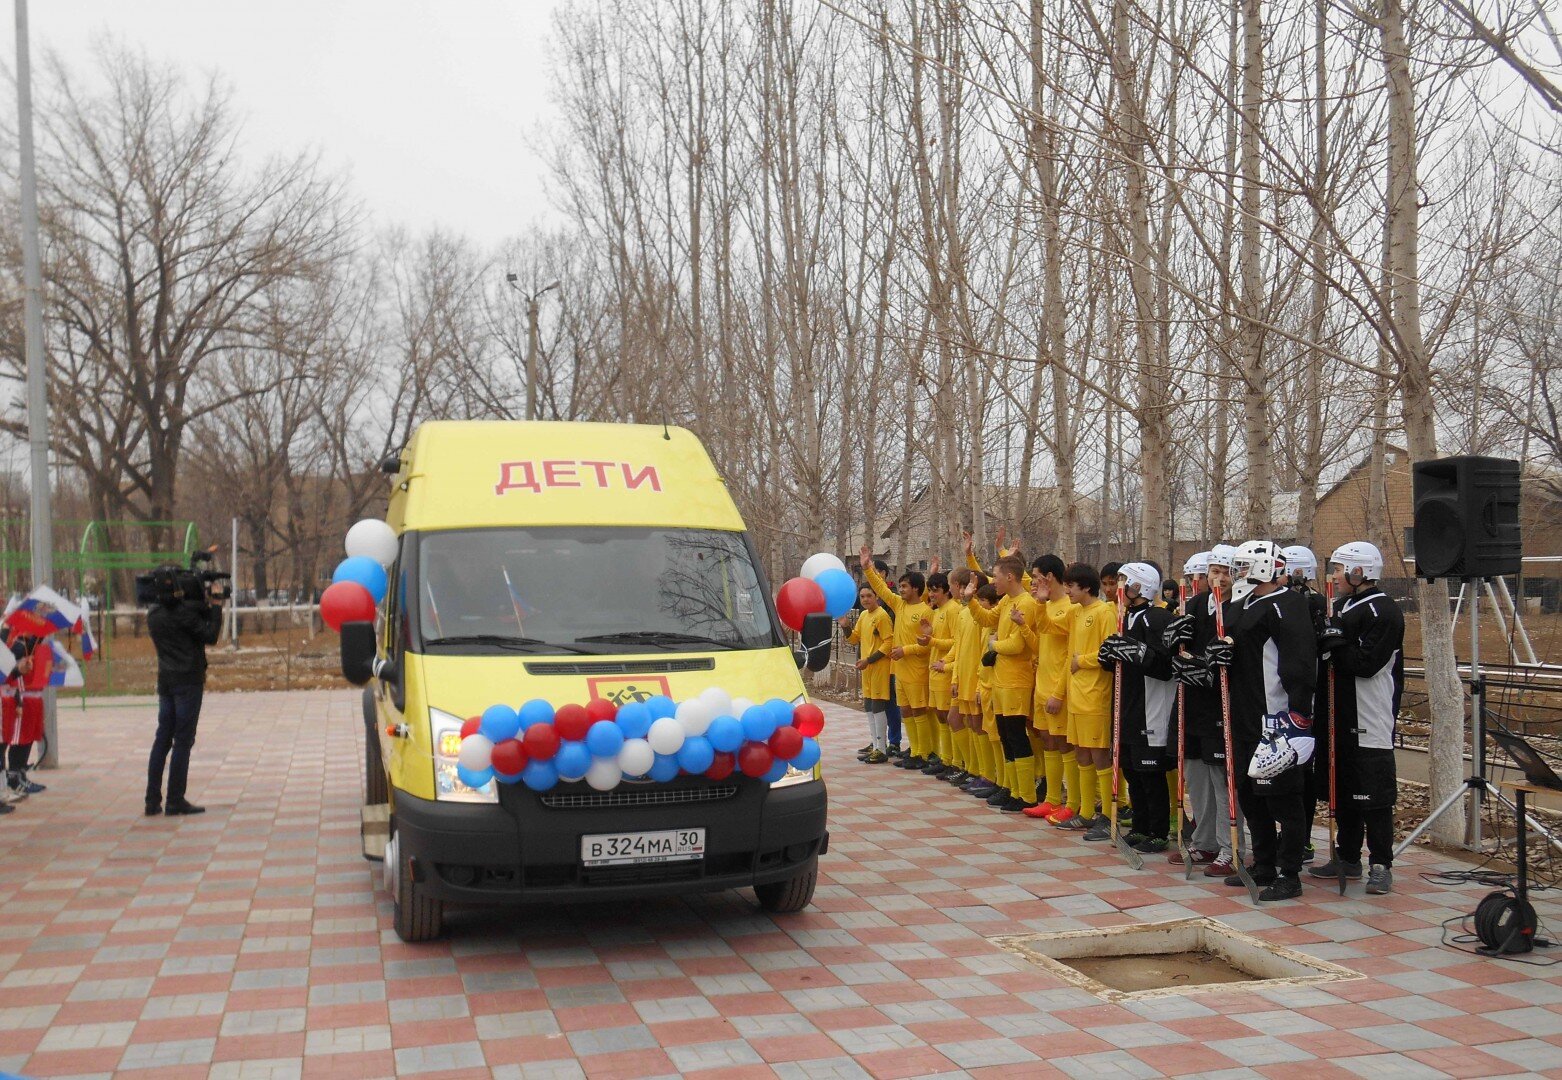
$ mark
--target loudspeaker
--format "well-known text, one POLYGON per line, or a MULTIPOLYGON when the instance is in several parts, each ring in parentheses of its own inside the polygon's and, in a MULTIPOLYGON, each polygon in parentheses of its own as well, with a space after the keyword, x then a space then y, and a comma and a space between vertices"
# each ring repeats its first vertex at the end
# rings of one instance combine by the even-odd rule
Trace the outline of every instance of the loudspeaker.
POLYGON ((1520 468, 1515 460, 1476 456, 1463 456, 1421 461, 1412 465, 1416 575, 1425 578, 1481 579, 1520 573, 1522 553, 1519 522, 1520 468))

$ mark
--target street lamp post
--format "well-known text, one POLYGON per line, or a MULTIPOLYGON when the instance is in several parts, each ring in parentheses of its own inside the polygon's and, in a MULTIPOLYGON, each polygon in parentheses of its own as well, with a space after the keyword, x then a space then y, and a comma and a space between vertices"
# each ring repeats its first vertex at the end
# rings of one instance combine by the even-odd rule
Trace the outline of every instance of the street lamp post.
POLYGON ((525 359, 526 397, 526 420, 536 420, 541 418, 541 407, 538 395, 537 355, 539 344, 539 331, 538 326, 540 298, 548 292, 559 288, 560 283, 557 279, 537 291, 528 293, 519 286, 517 274, 511 272, 506 274, 506 282, 526 299, 527 339, 525 359))

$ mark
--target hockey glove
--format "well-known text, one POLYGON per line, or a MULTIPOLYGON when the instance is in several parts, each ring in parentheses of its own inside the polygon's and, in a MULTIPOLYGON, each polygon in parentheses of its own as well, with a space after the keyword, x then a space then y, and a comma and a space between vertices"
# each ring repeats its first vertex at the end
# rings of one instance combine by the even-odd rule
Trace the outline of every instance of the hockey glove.
POLYGON ((1172 657, 1173 678, 1177 682, 1187 686, 1202 687, 1208 688, 1214 686, 1214 675, 1210 668, 1202 658, 1177 654, 1172 657))
POLYGON ((1148 648, 1145 643, 1131 639, 1119 634, 1113 634, 1104 641, 1099 650, 1098 657, 1103 665, 1119 662, 1138 666, 1142 666, 1148 656, 1148 648))
POLYGON ((1234 650, 1231 641, 1219 638, 1211 641, 1205 650, 1204 658, 1208 664, 1214 667, 1230 667, 1233 661, 1234 650))
POLYGON ((1163 632, 1163 643, 1166 648, 1175 651, 1192 641, 1194 630, 1194 617, 1190 615, 1181 615, 1172 619, 1163 632))
POLYGON ((1346 634, 1338 619, 1326 619, 1324 626, 1318 637, 1318 648, 1320 655, 1326 657, 1335 649, 1339 647, 1345 642, 1346 634))
POLYGON ((1273 737, 1277 742, 1286 744, 1294 756, 1294 764, 1304 765, 1311 761, 1316 745, 1311 718, 1293 711, 1283 711, 1265 715, 1263 723, 1265 732, 1273 737))

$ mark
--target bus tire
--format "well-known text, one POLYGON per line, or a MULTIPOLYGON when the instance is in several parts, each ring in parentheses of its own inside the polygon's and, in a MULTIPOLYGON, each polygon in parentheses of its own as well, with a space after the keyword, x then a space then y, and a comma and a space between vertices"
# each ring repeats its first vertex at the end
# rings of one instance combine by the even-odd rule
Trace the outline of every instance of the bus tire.
POLYGON ((427 896, 413 879, 409 855, 401 850, 392 833, 392 840, 395 863, 395 872, 393 896, 393 927, 399 938, 406 943, 421 943, 437 939, 443 931, 443 901, 427 896))
POLYGON ((763 910, 776 914, 797 913, 808 907, 812 900, 817 881, 817 857, 814 857, 804 868, 791 878, 784 881, 755 885, 754 890, 757 901, 763 910))

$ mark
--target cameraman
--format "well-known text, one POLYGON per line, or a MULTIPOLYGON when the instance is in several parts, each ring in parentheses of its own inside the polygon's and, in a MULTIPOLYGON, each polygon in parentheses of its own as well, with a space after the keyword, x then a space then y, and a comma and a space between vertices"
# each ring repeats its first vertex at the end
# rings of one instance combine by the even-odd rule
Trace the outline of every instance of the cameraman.
POLYGON ((195 740, 207 669, 206 647, 217 643, 222 626, 222 601, 226 598, 225 583, 191 572, 167 566, 155 573, 157 600, 148 613, 148 628, 158 656, 158 726, 148 764, 145 812, 149 817, 161 813, 171 816, 203 813, 205 808, 189 803, 185 796, 190 754, 195 740), (172 760, 169 765, 166 803, 162 794, 162 777, 171 748, 172 760))

